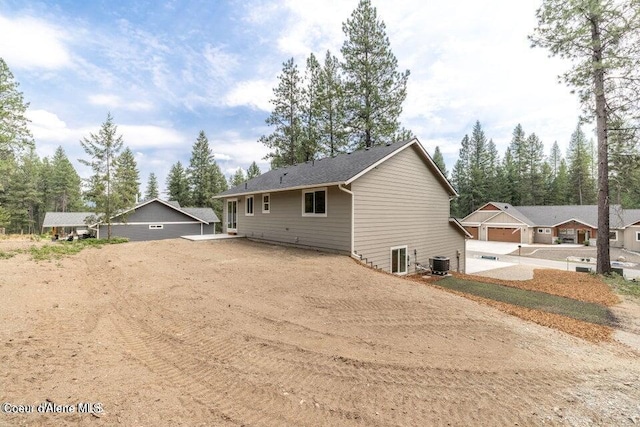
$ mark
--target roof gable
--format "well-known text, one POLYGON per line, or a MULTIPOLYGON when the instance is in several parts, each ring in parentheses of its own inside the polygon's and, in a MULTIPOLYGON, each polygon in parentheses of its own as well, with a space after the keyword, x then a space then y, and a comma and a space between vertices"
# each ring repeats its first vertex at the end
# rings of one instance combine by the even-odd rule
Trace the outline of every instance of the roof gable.
POLYGON ((451 185, 416 138, 391 144, 372 147, 321 159, 311 160, 301 164, 271 170, 238 186, 232 188, 214 197, 218 198, 266 192, 273 192, 320 186, 348 184, 408 147, 415 146, 424 158, 428 166, 452 195, 457 194, 451 185))
POLYGON ((71 227, 86 226, 86 219, 95 215, 94 213, 88 212, 46 212, 42 227, 50 228, 51 227, 71 227))
MULTIPOLYGON (((140 209, 150 204, 154 203, 158 203, 166 207, 189 217, 200 222, 207 224, 210 222, 194 214, 195 211, 188 212, 184 209, 176 206, 176 205, 158 198, 154 198, 143 202, 110 218, 113 219, 126 215, 132 212, 140 209)), ((206 209, 204 208, 192 208, 195 209, 206 209)), ((202 214, 205 211, 198 211, 202 214)), ((218 220, 212 222, 219 222, 219 218, 218 220)), ((214 213, 215 219, 217 218, 214 213)))

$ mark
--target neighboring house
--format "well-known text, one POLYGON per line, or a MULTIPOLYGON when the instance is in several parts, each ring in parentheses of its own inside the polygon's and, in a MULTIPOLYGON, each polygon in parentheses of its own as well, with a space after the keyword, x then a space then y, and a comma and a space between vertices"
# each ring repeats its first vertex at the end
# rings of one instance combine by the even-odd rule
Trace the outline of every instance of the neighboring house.
POLYGON ((418 139, 364 149, 272 170, 215 196, 224 200, 224 232, 241 234, 253 239, 346 253, 372 266, 392 273, 403 274, 415 271, 416 262, 426 266, 432 256, 449 256, 451 270, 465 271, 465 239, 471 237, 458 222, 450 217, 450 200, 458 194, 440 171, 418 139))
MULTIPOLYGON (((559 239, 564 242, 581 244, 588 240, 593 246, 597 237, 597 205, 537 206, 515 206, 499 202, 489 202, 459 221, 475 239, 486 241, 499 241, 529 244, 534 243, 552 244, 559 239)), ((640 250, 640 210, 623 209, 618 205, 612 205, 610 209, 610 244, 614 247, 623 247, 636 251, 640 250)))
MULTIPOLYGON (((130 209, 111 218, 111 236, 125 237, 132 241, 143 241, 176 238, 186 235, 198 235, 215 234, 215 224, 221 222, 211 208, 184 208, 174 201, 164 201, 156 198, 143 202, 130 209)), ((87 225, 87 220, 96 215, 90 212, 47 212, 44 219, 43 228, 70 228, 75 229, 79 227, 87 228, 95 231, 96 237, 107 238, 107 225, 103 222, 87 225)))
MULTIPOLYGON (((158 198, 154 198, 143 202, 130 209, 111 218, 111 236, 125 237, 132 241, 143 241, 176 238, 186 235, 200 235, 215 234, 215 224, 221 222, 211 208, 197 208, 181 207, 177 201, 164 201, 158 198)), ((91 227, 97 229, 97 238, 107 237, 107 224, 103 221, 91 227)))
POLYGON ((70 232, 72 231, 85 230, 89 227, 87 222, 89 218, 95 215, 94 213, 90 212, 46 212, 42 227, 42 233, 46 229, 51 229, 52 234, 57 234, 61 236, 65 235, 66 230, 70 232))

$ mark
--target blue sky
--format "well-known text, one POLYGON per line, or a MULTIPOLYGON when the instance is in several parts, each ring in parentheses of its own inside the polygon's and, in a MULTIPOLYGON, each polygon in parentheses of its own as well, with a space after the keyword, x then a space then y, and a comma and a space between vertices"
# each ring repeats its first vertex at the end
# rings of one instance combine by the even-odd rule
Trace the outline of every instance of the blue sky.
MULTIPOLYGON (((89 175, 76 159, 85 157, 78 140, 97 130, 110 111, 126 144, 134 151, 141 174, 143 192, 149 172, 156 172, 162 189, 170 166, 179 160, 187 165, 192 145, 201 129, 205 131, 218 163, 227 176, 256 160, 263 171, 269 168, 263 158, 268 150, 256 141, 270 129, 263 123, 270 110, 269 101, 283 62, 293 56, 301 70, 310 51, 323 58, 327 48, 337 55, 344 38, 341 27, 357 4, 357 0, 201 1, 52 1, 32 2, 0 0, 0 56, 6 60, 30 106, 28 114, 40 156, 51 156, 58 145, 62 145, 82 176, 89 175)), ((531 49, 526 36, 533 31, 538 0, 453 0, 446 2, 404 0, 372 1, 385 23, 400 69, 411 71, 401 122, 417 135, 430 153, 438 144, 450 169, 457 158, 460 140, 479 119, 488 137, 493 138, 502 153, 516 124, 521 123, 527 133, 535 132, 542 138, 547 152, 555 139, 564 149, 577 122, 579 107, 575 96, 556 79, 568 66, 540 49, 531 49)))

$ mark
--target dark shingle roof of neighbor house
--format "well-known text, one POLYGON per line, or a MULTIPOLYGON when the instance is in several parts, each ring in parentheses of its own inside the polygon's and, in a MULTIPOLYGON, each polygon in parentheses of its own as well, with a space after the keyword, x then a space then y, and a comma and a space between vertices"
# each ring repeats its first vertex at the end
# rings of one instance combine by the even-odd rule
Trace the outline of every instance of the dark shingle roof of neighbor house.
MULTIPOLYGON (((434 163, 416 138, 387 145, 374 146, 368 149, 360 149, 352 152, 310 161, 292 166, 284 167, 268 171, 248 181, 219 194, 216 198, 234 195, 239 195, 263 192, 275 191, 316 186, 330 184, 344 183, 401 148, 415 143, 423 150, 431 163, 434 163)), ((453 194, 457 194, 446 178, 440 177, 453 194)))
POLYGON ((88 225, 84 222, 86 218, 95 215, 94 213, 90 212, 46 212, 42 227, 48 228, 55 227, 75 227, 88 225))

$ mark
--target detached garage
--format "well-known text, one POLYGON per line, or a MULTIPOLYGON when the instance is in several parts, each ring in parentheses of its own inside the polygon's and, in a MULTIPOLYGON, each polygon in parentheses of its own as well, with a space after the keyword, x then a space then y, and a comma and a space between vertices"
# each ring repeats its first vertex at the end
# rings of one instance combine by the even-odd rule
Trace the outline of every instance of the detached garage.
POLYGON ((495 241, 506 242, 521 243, 521 228, 501 227, 488 227, 488 241, 495 241))

